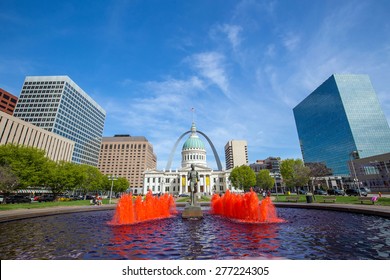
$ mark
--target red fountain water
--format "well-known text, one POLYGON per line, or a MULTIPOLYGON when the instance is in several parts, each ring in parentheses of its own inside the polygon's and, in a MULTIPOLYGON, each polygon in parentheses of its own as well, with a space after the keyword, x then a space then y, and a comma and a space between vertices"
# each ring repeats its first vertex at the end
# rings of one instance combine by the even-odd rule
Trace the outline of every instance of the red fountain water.
POLYGON ((269 196, 267 197, 259 203, 259 199, 256 193, 252 189, 250 192, 243 194, 234 194, 229 192, 229 189, 222 197, 217 194, 214 194, 211 201, 211 213, 219 215, 242 222, 255 223, 277 223, 284 222, 284 220, 277 217, 276 210, 269 196))
POLYGON ((134 201, 132 194, 127 195, 123 195, 120 199, 117 206, 116 211, 111 224, 115 225, 132 224, 155 219, 167 218, 172 215, 177 213, 175 204, 174 200, 172 196, 167 194, 157 197, 153 195, 150 190, 146 195, 144 201, 139 195, 134 201))

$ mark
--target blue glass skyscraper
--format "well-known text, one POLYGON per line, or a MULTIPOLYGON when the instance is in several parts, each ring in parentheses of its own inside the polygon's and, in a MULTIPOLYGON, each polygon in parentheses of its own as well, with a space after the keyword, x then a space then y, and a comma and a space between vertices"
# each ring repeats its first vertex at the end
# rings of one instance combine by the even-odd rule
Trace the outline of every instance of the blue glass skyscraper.
POLYGON ((296 124, 303 158, 305 162, 322 162, 333 170, 334 175, 349 175, 348 161, 352 159, 353 152, 357 151, 360 158, 367 157, 390 152, 390 129, 369 78, 367 75, 335 74, 329 78, 293 109, 296 124))
POLYGON ((14 112, 14 116, 69 139, 75 142, 75 146, 72 159, 72 162, 97 166, 106 113, 102 107, 98 104, 75 83, 67 76, 28 76, 25 80, 17 105, 14 112))

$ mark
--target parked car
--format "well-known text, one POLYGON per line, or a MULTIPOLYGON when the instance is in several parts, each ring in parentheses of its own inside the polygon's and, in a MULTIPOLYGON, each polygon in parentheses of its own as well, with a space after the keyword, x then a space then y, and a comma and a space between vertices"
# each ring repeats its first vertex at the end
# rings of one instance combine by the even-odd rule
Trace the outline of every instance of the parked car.
POLYGON ((314 192, 315 195, 327 195, 327 192, 324 190, 320 189, 316 189, 314 192))
POLYGON ((45 202, 54 201, 54 196, 51 194, 44 194, 40 196, 39 195, 38 201, 41 202, 45 202))
POLYGON ((308 192, 305 190, 301 189, 297 191, 299 192, 297 193, 301 194, 305 194, 308 192))
POLYGON ((187 194, 183 194, 183 193, 178 196, 180 197, 188 197, 191 196, 187 194))
POLYGON ((366 194, 371 193, 371 190, 369 188, 365 187, 361 187, 360 189, 362 193, 362 191, 368 193, 366 194))
POLYGON ((344 191, 339 189, 328 189, 327 192, 329 195, 341 195, 341 196, 345 195, 344 191))
MULTIPOLYGON (((346 192, 347 195, 350 196, 359 196, 359 190, 357 189, 347 189, 346 192)), ((367 196, 367 192, 363 189, 365 188, 360 188, 360 195, 365 196, 367 196)))
POLYGON ((5 203, 31 203, 31 199, 27 196, 21 195, 12 195, 5 198, 5 203))

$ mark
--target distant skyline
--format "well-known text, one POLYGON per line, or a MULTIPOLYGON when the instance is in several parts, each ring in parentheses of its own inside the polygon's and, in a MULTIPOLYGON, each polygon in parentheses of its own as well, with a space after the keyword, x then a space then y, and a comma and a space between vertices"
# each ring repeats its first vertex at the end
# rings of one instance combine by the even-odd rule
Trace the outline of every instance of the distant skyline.
MULTIPOLYGON (((157 155, 159 169, 165 168, 172 147, 181 134, 190 129, 193 118, 191 108, 195 108, 194 118, 197 128, 211 139, 224 165, 224 146, 230 140, 247 140, 249 164, 273 155, 283 158, 302 158, 292 109, 334 73, 368 74, 388 122, 390 121, 390 22, 388 18, 390 2, 386 0, 311 1, 307 0, 287 1, 223 0, 176 1, 162 0, 126 1, 21 1, 1 0, 0 5, 0 87, 19 97, 25 76, 67 75, 107 111, 104 135, 127 134, 146 137, 152 144, 157 155)), ((200 136, 206 145, 209 167, 216 168, 213 154, 206 140, 200 136)), ((172 168, 180 168, 180 152, 186 137, 177 148, 172 168)))

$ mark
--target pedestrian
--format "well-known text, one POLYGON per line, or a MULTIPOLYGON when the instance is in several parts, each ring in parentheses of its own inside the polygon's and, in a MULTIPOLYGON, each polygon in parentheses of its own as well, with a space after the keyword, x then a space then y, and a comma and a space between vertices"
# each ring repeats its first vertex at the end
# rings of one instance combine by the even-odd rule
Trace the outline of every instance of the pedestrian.
POLYGON ((263 198, 267 197, 266 196, 266 191, 264 190, 262 194, 263 198))
POLYGON ((378 192, 378 193, 379 198, 383 197, 382 196, 381 192, 378 192))

